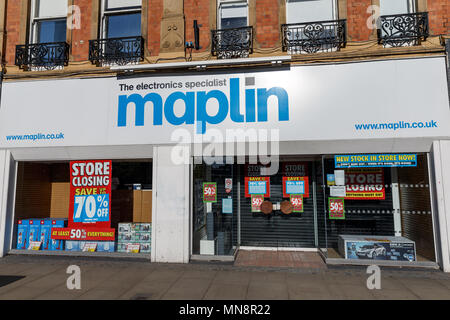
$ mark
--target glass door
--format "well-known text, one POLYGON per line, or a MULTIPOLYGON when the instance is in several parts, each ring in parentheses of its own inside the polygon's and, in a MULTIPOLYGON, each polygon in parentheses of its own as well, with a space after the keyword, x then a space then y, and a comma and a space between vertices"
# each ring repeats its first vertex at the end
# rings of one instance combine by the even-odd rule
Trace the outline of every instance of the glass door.
POLYGON ((239 208, 238 177, 238 169, 236 165, 232 164, 226 164, 225 159, 219 163, 208 164, 207 161, 200 164, 194 164, 193 175, 193 199, 194 203, 193 210, 193 237, 192 254, 204 256, 234 256, 238 245, 238 239, 237 235, 238 231, 237 218, 239 208))

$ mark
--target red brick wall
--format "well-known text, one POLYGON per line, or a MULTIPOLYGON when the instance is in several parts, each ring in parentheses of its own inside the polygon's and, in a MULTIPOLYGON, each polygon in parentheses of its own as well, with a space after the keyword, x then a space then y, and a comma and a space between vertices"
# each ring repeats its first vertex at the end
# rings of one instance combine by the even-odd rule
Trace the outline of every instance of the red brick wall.
POLYGON ((373 31, 367 27, 367 21, 371 14, 367 12, 368 7, 372 4, 371 0, 347 0, 347 21, 348 39, 351 41, 361 41, 368 40, 373 31))
POLYGON ((14 65, 15 57, 15 48, 17 44, 19 44, 20 31, 21 15, 20 17, 21 9, 21 1, 17 0, 7 0, 6 19, 6 41, 5 60, 8 65, 14 65))
POLYGON ((74 5, 79 6, 81 13, 81 29, 66 30, 68 33, 72 32, 72 42, 71 49, 74 62, 75 61, 84 61, 88 60, 89 52, 89 41, 92 37, 91 30, 93 3, 91 0, 74 0, 74 5), (81 40, 84 43, 80 43, 81 40))
POLYGON ((428 0, 427 4, 427 8, 429 13, 429 22, 430 34, 432 35, 449 34, 450 32, 449 18, 450 14, 450 0, 428 0))
POLYGON ((256 17, 255 38, 262 48, 271 48, 275 47, 280 38, 279 8, 278 0, 256 0, 256 17))
POLYGON ((200 30, 200 45, 201 49, 197 51, 193 50, 193 52, 203 52, 209 49, 210 41, 210 36, 211 32, 210 27, 209 18, 210 7, 209 9, 210 1, 208 0, 184 0, 185 27, 185 33, 186 41, 190 41, 194 42, 195 38, 194 39, 193 21, 197 20, 198 24, 201 25, 200 30))
POLYGON ((150 56, 156 56, 159 54, 160 44, 160 34, 161 30, 160 27, 163 14, 163 0, 148 0, 148 39, 146 39, 147 47, 150 53, 150 56))

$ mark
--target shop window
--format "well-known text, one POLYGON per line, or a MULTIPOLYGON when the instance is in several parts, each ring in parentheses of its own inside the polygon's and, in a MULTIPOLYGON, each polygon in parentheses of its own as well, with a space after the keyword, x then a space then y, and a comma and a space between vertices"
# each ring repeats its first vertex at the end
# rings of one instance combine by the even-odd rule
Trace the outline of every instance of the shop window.
POLYGON ((346 45, 345 20, 337 20, 337 5, 336 0, 288 0, 286 3, 286 24, 282 25, 283 45, 283 50, 287 51, 292 54, 313 53, 331 51, 335 51, 346 45))
MULTIPOLYGON (((403 159, 417 157, 411 163, 399 162, 395 165, 389 164, 369 167, 359 163, 357 167, 348 168, 336 167, 336 159, 324 157, 324 186, 326 191, 324 195, 324 205, 326 209, 326 214, 323 218, 326 225, 322 239, 321 246, 327 259, 349 259, 355 261, 387 261, 408 264, 422 263, 434 265, 436 261, 434 240, 433 219, 430 198, 430 189, 428 173, 427 154, 412 155, 408 154, 403 159)), ((365 162, 364 157, 369 155, 360 155, 361 162, 365 162)), ((388 155, 393 159, 402 155, 388 155)))
POLYGON ((32 70, 49 69, 60 68, 68 63, 69 46, 66 42, 67 20, 67 3, 64 1, 40 0, 35 0, 31 2, 31 8, 30 35, 29 44, 16 46, 16 65, 22 68, 28 68, 32 70))
POLYGON ((141 36, 141 22, 142 16, 141 14, 142 0, 103 0, 102 5, 102 15, 100 36, 98 40, 90 40, 90 62, 97 64, 110 64, 122 65, 130 63, 135 63, 142 60, 143 56, 143 39, 141 36))
MULTIPOLYGON (((20 162, 18 168, 14 222, 15 222, 12 253, 30 252, 34 250, 64 254, 70 251, 90 251, 114 253, 128 253, 151 254, 152 190, 152 162, 143 160, 136 161, 112 161, 111 179, 95 181, 103 181, 102 187, 110 186, 110 192, 104 192, 93 187, 77 188, 73 189, 74 185, 92 186, 90 179, 83 180, 86 176, 80 173, 80 181, 70 177, 75 173, 68 162, 20 162), (112 239, 82 239, 90 231, 103 232, 114 229, 114 235, 107 235, 112 239), (56 229, 68 233, 68 239, 52 239, 52 234, 56 229), (78 224, 69 226, 71 219, 78 224)), ((99 161, 106 164, 110 161, 99 161)), ((93 174, 92 177, 100 177, 93 174)))

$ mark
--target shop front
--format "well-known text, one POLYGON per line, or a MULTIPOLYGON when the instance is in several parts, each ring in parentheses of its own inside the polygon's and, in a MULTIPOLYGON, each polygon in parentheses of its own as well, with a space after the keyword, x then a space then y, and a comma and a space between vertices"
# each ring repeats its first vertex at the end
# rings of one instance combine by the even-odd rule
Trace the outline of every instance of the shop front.
POLYGON ((91 79, 72 79, 3 83, 0 113, 1 213, 0 236, 1 254, 43 253, 42 240, 34 239, 35 247, 20 242, 20 225, 27 221, 59 224, 50 230, 48 239, 63 242, 62 251, 53 254, 91 254, 143 256, 159 262, 188 262, 192 260, 233 260, 239 250, 287 250, 317 252, 328 263, 369 263, 450 267, 445 199, 439 196, 448 174, 446 162, 441 161, 448 151, 446 141, 450 139, 450 118, 444 57, 317 65, 241 68, 196 72, 154 74, 142 73, 91 79))

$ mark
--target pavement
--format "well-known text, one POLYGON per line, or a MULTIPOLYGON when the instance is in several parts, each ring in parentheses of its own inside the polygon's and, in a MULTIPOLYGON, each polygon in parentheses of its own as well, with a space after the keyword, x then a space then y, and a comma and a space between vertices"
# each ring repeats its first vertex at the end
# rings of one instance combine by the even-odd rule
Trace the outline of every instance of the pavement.
POLYGON ((367 283, 368 275, 365 267, 335 266, 327 266, 323 268, 291 268, 235 266, 231 264, 206 263, 172 264, 152 263, 141 260, 83 257, 56 257, 11 255, 0 259, 0 300, 55 300, 90 299, 127 300, 286 300, 326 299, 339 300, 360 299, 375 300, 396 299, 409 300, 450 299, 450 275, 437 270, 410 268, 381 268, 381 289, 368 290, 367 283), (81 289, 67 289, 67 280, 71 275, 66 272, 70 265, 80 266, 81 276, 81 289))

